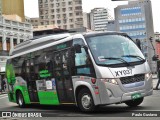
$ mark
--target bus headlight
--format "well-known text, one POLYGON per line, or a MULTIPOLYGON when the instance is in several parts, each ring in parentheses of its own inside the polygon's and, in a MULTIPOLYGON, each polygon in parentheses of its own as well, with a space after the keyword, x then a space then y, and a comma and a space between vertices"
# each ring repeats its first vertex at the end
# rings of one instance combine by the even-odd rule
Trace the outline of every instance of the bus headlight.
POLYGON ((118 83, 116 79, 101 79, 101 81, 111 83, 117 85, 118 85, 118 83))
POLYGON ((145 76, 145 80, 148 80, 152 74, 150 73, 146 73, 145 76))

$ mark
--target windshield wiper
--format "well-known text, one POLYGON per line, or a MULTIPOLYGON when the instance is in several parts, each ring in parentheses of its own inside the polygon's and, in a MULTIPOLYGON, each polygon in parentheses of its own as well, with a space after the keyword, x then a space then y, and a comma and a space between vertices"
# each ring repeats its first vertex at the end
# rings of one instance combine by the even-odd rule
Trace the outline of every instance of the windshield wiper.
POLYGON ((107 58, 101 58, 104 59, 113 60, 117 60, 127 64, 129 67, 130 65, 128 62, 121 58, 109 57, 105 57, 107 58))
POLYGON ((138 58, 140 60, 144 61, 146 60, 141 57, 136 55, 125 55, 121 57, 129 57, 138 58))

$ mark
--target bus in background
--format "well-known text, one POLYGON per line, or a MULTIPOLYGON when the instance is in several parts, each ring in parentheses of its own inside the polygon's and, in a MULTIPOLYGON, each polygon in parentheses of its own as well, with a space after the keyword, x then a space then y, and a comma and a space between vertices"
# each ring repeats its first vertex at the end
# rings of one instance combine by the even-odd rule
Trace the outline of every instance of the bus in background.
POLYGON ((8 85, 8 93, 9 101, 17 103, 21 108, 28 104, 58 105, 65 104, 70 104, 77 105, 84 112, 94 111, 97 106, 113 104, 124 103, 129 106, 134 107, 139 105, 143 102, 143 98, 152 94, 153 90, 152 83, 152 75, 147 61, 138 47, 125 33, 111 32, 90 32, 92 33, 76 34, 72 35, 68 34, 52 35, 26 41, 17 45, 14 49, 10 51, 10 57, 7 61, 6 69, 6 73, 8 85))

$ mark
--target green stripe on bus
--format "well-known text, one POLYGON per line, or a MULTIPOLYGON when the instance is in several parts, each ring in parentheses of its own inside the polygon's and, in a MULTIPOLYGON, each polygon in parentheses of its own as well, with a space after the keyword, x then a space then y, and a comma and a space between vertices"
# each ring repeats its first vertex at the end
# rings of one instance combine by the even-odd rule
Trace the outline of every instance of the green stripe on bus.
POLYGON ((56 93, 53 91, 38 91, 38 95, 40 103, 41 104, 46 104, 59 105, 60 104, 58 98, 57 93, 56 93))

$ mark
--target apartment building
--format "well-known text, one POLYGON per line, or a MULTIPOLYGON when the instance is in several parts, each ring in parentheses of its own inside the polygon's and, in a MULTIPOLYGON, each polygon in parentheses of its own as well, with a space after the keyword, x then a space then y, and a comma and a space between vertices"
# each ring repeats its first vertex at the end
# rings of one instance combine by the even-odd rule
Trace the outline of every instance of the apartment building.
POLYGON ((31 18, 31 23, 33 27, 34 28, 38 28, 39 24, 40 25, 38 16, 37 18, 31 18))
MULTIPOLYGON (((151 0, 138 0, 136 1, 129 1, 127 5, 120 5, 115 8, 115 18, 116 30, 119 31, 127 33, 133 40, 140 39, 142 44, 142 51, 144 55, 147 59, 151 68, 152 72, 156 72, 156 62, 152 61, 152 57, 154 56, 154 50, 150 48, 152 48, 152 46, 150 41, 150 37, 154 37, 153 22, 152 13, 152 9, 151 0)), ((155 47, 155 42, 153 39, 153 44, 155 47)))
POLYGON ((82 0, 38 0, 39 4, 39 19, 40 25, 55 25, 62 29, 72 29, 79 28, 83 27, 83 21, 82 4, 82 0))
POLYGON ((105 8, 95 8, 91 10, 90 17, 91 26, 91 30, 98 31, 107 31, 107 26, 108 20, 111 20, 111 16, 109 14, 107 9, 105 8))

